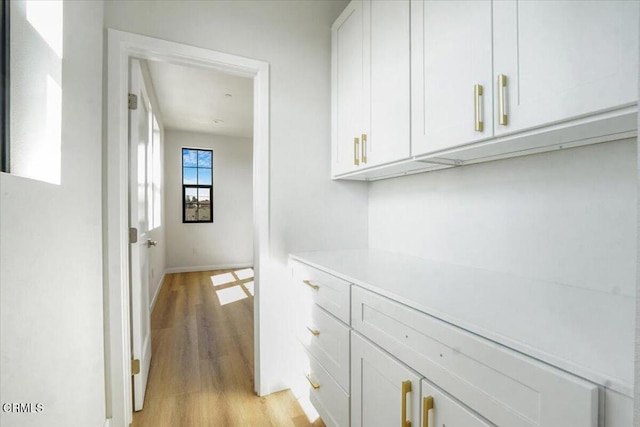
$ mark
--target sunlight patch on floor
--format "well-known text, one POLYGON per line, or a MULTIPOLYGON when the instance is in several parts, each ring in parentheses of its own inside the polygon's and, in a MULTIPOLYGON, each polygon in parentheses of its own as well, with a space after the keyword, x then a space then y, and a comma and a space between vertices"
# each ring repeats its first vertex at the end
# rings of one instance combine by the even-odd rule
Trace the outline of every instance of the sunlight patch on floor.
POLYGON ((235 302, 249 297, 247 295, 244 291, 240 286, 233 286, 228 288, 215 290, 221 306, 235 302))
POLYGON ((254 281, 250 281, 243 284, 243 285, 251 295, 252 296, 254 296, 254 281))
POLYGON ((247 268, 245 269, 233 271, 240 281, 241 280, 250 279, 254 277, 254 273, 253 268, 247 268))
POLYGON ((220 286, 231 283, 235 282, 236 280, 232 273, 223 273, 225 274, 220 274, 212 276, 211 277, 212 284, 215 286, 220 286))

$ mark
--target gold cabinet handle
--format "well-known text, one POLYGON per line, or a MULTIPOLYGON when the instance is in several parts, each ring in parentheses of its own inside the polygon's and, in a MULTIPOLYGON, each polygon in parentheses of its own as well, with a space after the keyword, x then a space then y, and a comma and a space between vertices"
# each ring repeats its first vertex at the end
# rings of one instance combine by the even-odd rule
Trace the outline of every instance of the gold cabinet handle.
POLYGON ((411 427, 411 421, 407 420, 407 394, 412 391, 412 384, 410 380, 402 381, 402 403, 401 414, 402 418, 401 423, 401 427, 411 427))
POLYGON ((320 385, 312 380, 311 381, 310 374, 306 374, 308 375, 305 375, 308 381, 314 390, 316 390, 320 388, 320 385))
POLYGON ((432 396, 428 396, 423 398, 423 427, 429 427, 429 421, 428 414, 429 416, 429 411, 434 408, 434 400, 432 396))
POLYGON ((477 83, 474 87, 474 112, 475 130, 479 132, 483 132, 484 128, 482 105, 483 90, 483 86, 477 83))
POLYGON ((366 149, 367 141, 367 134, 362 134, 361 139, 362 137, 362 163, 365 164, 367 163, 367 156, 366 152, 367 148, 366 149))
POLYGON ((318 336, 320 335, 320 331, 313 329, 307 326, 307 330, 313 335, 317 337, 318 336))
POLYGON ((507 82, 507 76, 501 73, 498 77, 499 102, 499 124, 507 126, 508 122, 508 118, 506 102, 507 102, 506 96, 507 96, 506 92, 507 82))
POLYGON ((359 155, 359 138, 354 138, 354 165, 357 166, 360 164, 359 155))
POLYGON ((303 283, 308 286, 317 291, 320 289, 320 286, 317 285, 312 283, 311 281, 307 280, 303 280, 303 283))

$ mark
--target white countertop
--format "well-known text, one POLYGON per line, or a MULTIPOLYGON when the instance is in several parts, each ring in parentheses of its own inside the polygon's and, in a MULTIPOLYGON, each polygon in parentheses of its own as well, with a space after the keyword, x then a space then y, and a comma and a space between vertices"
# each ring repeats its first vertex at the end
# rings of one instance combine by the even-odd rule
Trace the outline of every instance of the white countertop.
POLYGON ((293 258, 323 270, 357 285, 390 298, 481 336, 626 395, 633 397, 635 321, 635 301, 633 297, 588 290, 556 283, 530 279, 481 269, 437 262, 373 249, 310 252, 291 254, 293 258))

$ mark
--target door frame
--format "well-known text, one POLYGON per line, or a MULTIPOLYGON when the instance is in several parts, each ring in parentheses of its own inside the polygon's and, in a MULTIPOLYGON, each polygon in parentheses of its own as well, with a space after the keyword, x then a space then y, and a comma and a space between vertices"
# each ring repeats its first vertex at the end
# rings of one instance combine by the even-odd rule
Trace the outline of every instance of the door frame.
POLYGON ((129 76, 128 65, 130 57, 167 62, 175 64, 208 68, 250 78, 254 80, 253 195, 254 317, 254 336, 255 390, 258 395, 265 395, 261 380, 260 323, 260 273, 268 258, 269 248, 269 64, 265 62, 192 46, 112 29, 108 29, 107 62, 107 138, 103 179, 105 190, 103 214, 105 218, 104 232, 104 286, 106 413, 112 427, 129 426, 133 415, 131 382, 130 313, 128 243, 128 90, 129 76))

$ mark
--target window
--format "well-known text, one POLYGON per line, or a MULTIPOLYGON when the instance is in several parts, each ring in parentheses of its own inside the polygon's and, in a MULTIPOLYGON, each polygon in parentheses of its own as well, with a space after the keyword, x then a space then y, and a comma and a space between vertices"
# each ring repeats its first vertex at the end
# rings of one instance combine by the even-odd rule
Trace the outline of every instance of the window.
POLYGON ((0 44, 0 132, 3 132, 0 136, 0 170, 3 172, 9 172, 9 124, 8 117, 9 95, 9 4, 9 0, 1 0, 0 21, 0 40, 3 40, 0 44))
POLYGON ((151 223, 150 229, 159 228, 162 224, 162 191, 163 187, 162 178, 162 147, 160 127, 155 114, 152 113, 152 132, 151 161, 150 163, 152 171, 151 188, 151 202, 149 219, 151 223))
POLYGON ((183 192, 183 223, 213 222, 212 173, 212 169, 213 157, 212 150, 208 150, 188 148, 182 148, 183 192))
POLYGON ((9 86, 4 86, 2 96, 1 124, 3 169, 14 175, 57 185, 62 184, 62 74, 64 19, 64 7, 63 0, 38 1, 34 0, 2 0, 2 25, 1 34, 3 81, 9 86), (10 134, 10 141, 6 138, 7 130, 10 134), (10 53, 10 61, 6 60, 10 53))

